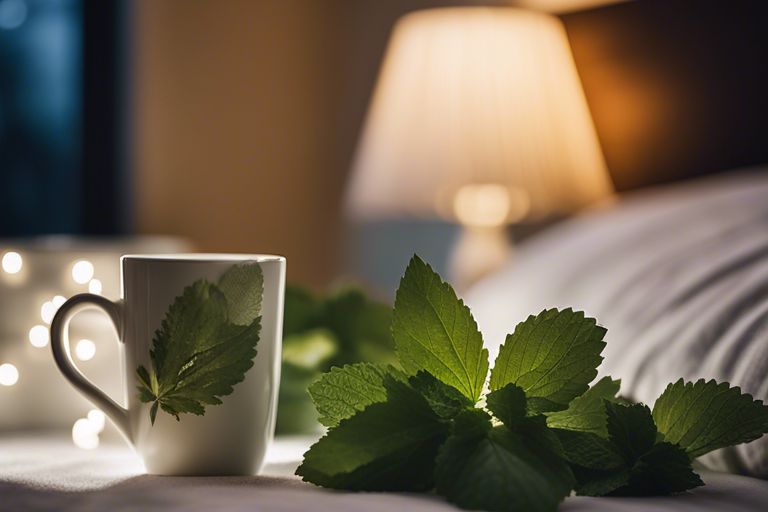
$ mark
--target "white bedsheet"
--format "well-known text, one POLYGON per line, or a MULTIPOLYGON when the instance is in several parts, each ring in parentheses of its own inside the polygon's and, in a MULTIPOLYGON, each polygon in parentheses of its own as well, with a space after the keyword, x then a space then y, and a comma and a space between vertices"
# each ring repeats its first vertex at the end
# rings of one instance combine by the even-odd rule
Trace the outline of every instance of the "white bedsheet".
MULTIPOLYGON (((0 511, 19 512, 54 511, 58 512, 133 511, 200 512, 223 511, 295 512, 314 511, 343 512, 445 512, 458 510, 438 497, 427 495, 335 492, 318 488, 300 481, 291 474, 311 439, 285 439, 277 441, 268 455, 269 461, 260 477, 161 477, 142 475, 141 463, 129 448, 121 444, 107 444, 94 451, 84 451, 74 447, 67 435, 0 435, 0 511)), ((684 495, 664 498, 601 498, 569 497, 560 507, 561 512, 667 512, 701 511, 706 512, 764 512, 768 503, 768 482, 742 476, 702 472, 706 486, 684 495)))
MULTIPOLYGON (((768 400, 768 172, 755 170, 666 187, 629 197, 606 209, 575 218, 522 245, 508 266, 470 291, 466 298, 489 345, 496 348, 519 321, 548 307, 573 307, 587 312, 609 329, 601 374, 622 378, 622 392, 651 405, 668 383, 682 377, 691 380, 702 378, 728 381, 759 399, 768 400)), ((768 435, 755 442, 710 454, 702 458, 707 467, 768 478, 768 435)))

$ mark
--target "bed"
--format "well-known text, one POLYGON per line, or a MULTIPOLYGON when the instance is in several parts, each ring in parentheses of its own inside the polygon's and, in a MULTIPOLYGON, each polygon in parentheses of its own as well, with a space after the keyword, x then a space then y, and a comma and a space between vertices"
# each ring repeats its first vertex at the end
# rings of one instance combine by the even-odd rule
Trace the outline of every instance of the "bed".
MULTIPOLYGON (((16 511, 132 511, 209 512, 213 510, 276 512, 328 511, 333 512, 377 512, 398 511, 447 512, 459 510, 436 496, 422 495, 334 492, 306 484, 291 475, 310 438, 279 438, 268 453, 268 462, 261 475, 252 477, 162 477, 143 475, 139 459, 123 444, 112 443, 91 452, 76 449, 65 434, 49 434, 6 436, 0 438, 0 510, 16 511)), ((709 512, 742 512, 763 511, 768 500, 768 482, 749 477, 704 471, 702 475, 707 485, 685 495, 671 498, 599 498, 569 497, 560 507, 561 512, 674 512, 698 511, 709 512)))
MULTIPOLYGON (((676 376, 725 378, 765 401, 768 391, 768 173, 755 169, 634 194, 612 205, 572 219, 523 244, 506 267, 472 289, 466 296, 488 344, 497 349, 505 334, 530 313, 550 306, 574 306, 596 316, 610 330, 602 373, 622 378, 622 393, 649 403, 676 376)), ((347 493, 324 490, 301 482, 292 473, 313 438, 280 438, 272 445, 262 476, 235 478, 178 478, 145 476, 138 458, 118 439, 109 440, 96 451, 81 451, 62 433, 4 434, 0 439, 0 510, 153 510, 368 511, 412 510, 429 511, 457 510, 438 497, 425 495, 347 493)), ((602 498, 568 497, 559 509, 563 511, 718 511, 760 511, 768 509, 768 459, 765 439, 705 457, 701 474, 707 485, 680 496, 659 498, 602 498)))
MULTIPOLYGON (((466 296, 488 344, 497 348, 509 331, 529 314, 550 307, 573 307, 597 318, 609 331, 600 374, 621 378, 623 394, 649 404, 676 378, 726 380, 765 402, 768 397, 768 204, 768 174, 764 168, 754 168, 629 195, 614 204, 574 218, 525 243, 506 267, 475 287, 466 296)), ((703 458, 702 463, 711 469, 768 478, 768 439, 764 438, 749 444, 715 452, 703 458)))

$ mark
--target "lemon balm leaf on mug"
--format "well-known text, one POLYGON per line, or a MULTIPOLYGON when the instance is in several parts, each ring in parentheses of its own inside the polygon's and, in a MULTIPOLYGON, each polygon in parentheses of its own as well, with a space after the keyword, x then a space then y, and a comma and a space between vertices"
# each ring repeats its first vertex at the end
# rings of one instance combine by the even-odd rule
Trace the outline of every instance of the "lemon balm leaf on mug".
MULTIPOLYGON (((179 420, 179 414, 186 413, 204 415, 206 405, 217 405, 222 403, 221 398, 232 393, 234 386, 245 378, 245 373, 252 367, 261 330, 260 316, 253 317, 246 325, 237 324, 250 314, 239 306, 233 308, 219 287, 205 280, 199 280, 184 289, 183 294, 174 300, 153 340, 153 347, 150 352, 151 370, 139 365, 137 369, 139 398, 142 402, 151 403, 150 420, 154 425, 158 408, 179 420), (233 310, 236 318, 232 319, 233 310)), ((251 284, 259 284, 262 280, 251 280, 251 284)))
POLYGON ((258 263, 252 262, 244 262, 230 267, 219 279, 218 286, 223 293, 227 300, 229 321, 237 325, 247 325, 253 322, 261 313, 263 294, 263 273, 258 263))

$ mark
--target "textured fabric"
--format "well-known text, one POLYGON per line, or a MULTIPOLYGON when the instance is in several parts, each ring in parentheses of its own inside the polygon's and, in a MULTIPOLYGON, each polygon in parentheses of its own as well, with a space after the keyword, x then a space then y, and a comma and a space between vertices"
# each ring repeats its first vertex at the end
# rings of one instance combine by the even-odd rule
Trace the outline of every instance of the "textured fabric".
MULTIPOLYGON (((556 227, 522 245, 508 266, 470 291, 466 298, 488 342, 496 348, 520 320, 547 307, 574 307, 594 316, 608 329, 607 346, 601 372, 622 379, 622 392, 650 405, 669 382, 681 377, 691 380, 700 378, 726 380, 765 402, 768 396, 768 173, 755 170, 661 188, 625 198, 611 206, 577 218, 556 227)), ((768 437, 752 443, 714 453, 701 459, 709 467, 768 478, 768 437)))
MULTIPOLYGON (((390 511, 449 512, 458 510, 437 496, 422 494, 347 493, 324 490, 302 482, 292 475, 302 453, 313 440, 309 439, 278 440, 268 454, 269 462, 260 477, 162 477, 143 475, 140 462, 129 448, 116 444, 103 445, 93 452, 76 449, 66 435, 0 435, 0 510, 18 512, 54 511, 59 512, 94 512, 118 510, 122 512, 225 512, 229 511, 290 512, 320 511, 325 512, 385 512, 390 511)), ((704 472, 703 477, 707 486, 681 496, 661 498, 602 498, 570 497, 560 506, 560 512, 674 512, 698 511, 705 512, 762 512, 768 502, 768 482, 742 476, 704 472)))

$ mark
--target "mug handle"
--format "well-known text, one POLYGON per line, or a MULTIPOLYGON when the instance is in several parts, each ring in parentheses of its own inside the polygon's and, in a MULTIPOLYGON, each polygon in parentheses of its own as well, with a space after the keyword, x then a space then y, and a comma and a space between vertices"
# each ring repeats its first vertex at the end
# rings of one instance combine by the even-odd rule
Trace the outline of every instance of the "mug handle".
POLYGON ((118 334, 119 341, 123 343, 122 334, 122 302, 113 302, 99 295, 83 293, 71 297, 59 308, 52 321, 50 330, 52 351, 56 365, 67 380, 87 398, 107 415, 127 438, 131 440, 129 425, 128 410, 118 404, 83 375, 76 367, 73 362, 69 345, 68 327, 71 320, 77 313, 85 309, 94 308, 103 310, 110 318, 118 334))

